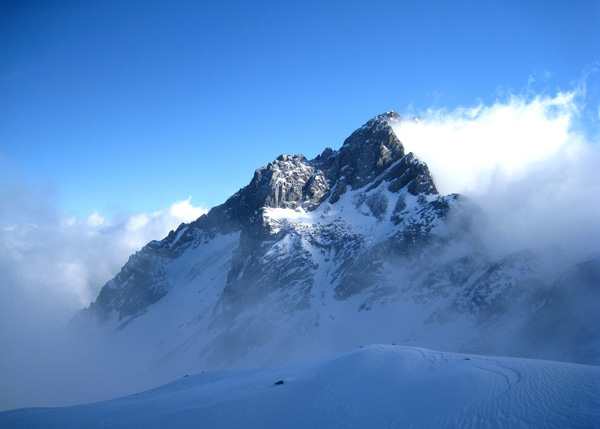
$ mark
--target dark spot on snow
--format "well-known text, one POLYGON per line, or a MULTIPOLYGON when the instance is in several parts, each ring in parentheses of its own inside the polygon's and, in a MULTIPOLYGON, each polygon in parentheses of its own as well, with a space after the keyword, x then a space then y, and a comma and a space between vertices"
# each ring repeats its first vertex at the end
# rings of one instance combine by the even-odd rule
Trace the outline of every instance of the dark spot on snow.
POLYGON ((470 358, 464 358, 464 360, 470 360, 470 358))
POLYGON ((282 380, 280 380, 274 383, 276 385, 283 385, 284 383, 284 381, 282 380))
POLYGON ((186 375, 183 376, 183 378, 189 377, 190 376, 186 374, 186 375))

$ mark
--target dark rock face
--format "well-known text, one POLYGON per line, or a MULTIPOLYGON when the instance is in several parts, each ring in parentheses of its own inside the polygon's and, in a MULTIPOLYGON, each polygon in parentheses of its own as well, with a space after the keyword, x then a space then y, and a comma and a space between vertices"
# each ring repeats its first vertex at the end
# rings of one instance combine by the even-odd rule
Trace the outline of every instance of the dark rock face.
POLYGON ((160 248, 157 242, 151 242, 141 251, 130 257, 129 261, 117 276, 103 287, 97 299, 89 306, 89 311, 97 315, 100 322, 106 320, 113 311, 118 315, 118 321, 122 323, 118 327, 123 329, 131 318, 141 315, 150 306, 166 295, 170 287, 162 266, 158 261, 160 248))
POLYGON ((317 174, 316 169, 301 155, 292 156, 286 155, 281 155, 273 162, 257 170, 251 182, 243 191, 246 198, 251 202, 250 206, 257 210, 267 207, 297 208, 313 203, 321 197, 320 190, 325 191, 327 187, 326 183, 321 182, 322 175, 317 174))
POLYGON ((339 152, 328 148, 320 155, 310 161, 301 155, 282 155, 268 165, 257 170, 250 184, 240 191, 245 204, 251 209, 257 211, 264 207, 301 208, 313 210, 328 198, 332 204, 338 201, 341 195, 349 189, 358 189, 372 183, 376 187, 384 180, 390 182, 390 191, 396 192, 408 185, 413 195, 437 193, 426 165, 415 160, 411 153, 405 157, 404 148, 392 130, 390 123, 401 120, 395 112, 389 112, 372 119, 346 139, 339 152), (394 168, 388 169, 395 163, 394 168))
MULTIPOLYGON (((395 162, 404 157, 404 148, 392 130, 390 122, 399 121, 399 116, 394 112, 390 112, 375 117, 353 133, 347 138, 339 152, 330 157, 322 167, 326 172, 329 182, 336 185, 331 197, 331 202, 334 203, 338 201, 341 195, 345 193, 349 187, 353 189, 358 189, 372 182, 376 179, 395 162)), ((397 175, 399 170, 389 172, 392 176, 397 175)))

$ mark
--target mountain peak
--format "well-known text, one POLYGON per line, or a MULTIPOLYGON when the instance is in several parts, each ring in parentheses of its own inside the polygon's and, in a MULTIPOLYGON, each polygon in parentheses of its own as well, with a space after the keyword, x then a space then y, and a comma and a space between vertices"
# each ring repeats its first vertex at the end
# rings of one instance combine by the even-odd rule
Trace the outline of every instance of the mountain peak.
POLYGON ((399 114, 394 111, 388 111, 374 117, 370 122, 374 121, 381 122, 385 122, 389 124, 390 125, 392 125, 402 120, 402 118, 399 114))
POLYGON ((249 185, 240 191, 242 195, 249 212, 258 212, 264 207, 314 210, 324 201, 330 198, 330 202, 334 203, 349 189, 358 189, 368 185, 388 181, 393 193, 405 186, 411 186, 409 191, 415 194, 419 193, 432 194, 437 192, 433 183, 426 165, 414 159, 413 154, 406 154, 402 144, 392 129, 392 125, 401 121, 400 115, 393 111, 388 111, 371 119, 351 134, 338 151, 327 147, 316 159, 308 160, 302 155, 281 155, 271 163, 256 170, 253 178, 249 185))
POLYGON ((370 183, 379 183, 383 180, 390 182, 390 191, 395 192, 401 188, 410 184, 411 188, 410 192, 416 195, 418 193, 433 194, 437 192, 426 165, 418 161, 410 154, 406 154, 403 146, 391 126, 398 123, 403 119, 395 111, 388 111, 373 118, 351 134, 344 142, 341 149, 333 154, 325 152, 315 160, 325 164, 325 169, 334 164, 336 173, 335 178, 330 174, 327 179, 330 183, 335 181, 337 185, 332 193, 331 202, 336 202, 348 188, 358 189, 370 183), (326 163, 320 160, 327 159, 326 163))
MULTIPOLYGON (((400 121, 400 116, 391 110, 373 118, 350 135, 339 150, 327 149, 315 159, 308 160, 302 155, 281 155, 268 164, 256 170, 250 183, 219 206, 189 225, 183 225, 162 241, 148 245, 131 260, 117 277, 102 290, 97 300, 90 306, 89 311, 97 314, 100 321, 106 320, 113 311, 118 312, 120 326, 125 327, 127 323, 145 312, 147 308, 168 293, 172 286, 151 264, 155 260, 176 258, 190 246, 194 248, 215 238, 217 234, 226 235, 239 232, 239 247, 233 255, 223 296, 237 296, 235 290, 244 291, 246 287, 259 287, 264 281, 251 281, 248 276, 256 270, 248 266, 249 260, 260 268, 263 262, 261 251, 264 242, 273 239, 264 211, 280 209, 302 212, 313 212, 323 204, 334 205, 348 192, 360 191, 352 197, 351 210, 367 207, 362 214, 381 222, 385 219, 395 225, 401 223, 405 207, 404 198, 397 195, 405 188, 408 198, 421 197, 419 206, 441 198, 434 186, 427 166, 415 159, 411 153, 406 154, 402 144, 395 134, 390 124, 400 121), (248 255, 258 255, 256 260, 248 259, 248 255), (400 203, 392 203, 396 198, 400 203)), ((439 211, 432 217, 441 217, 448 203, 441 201, 439 211)), ((280 285, 279 279, 269 279, 269 284, 280 285)), ((341 205, 333 210, 343 210, 341 205)), ((263 275, 257 271, 257 279, 263 275)))
POLYGON ((405 152, 390 123, 401 119, 393 112, 385 112, 355 131, 338 150, 327 149, 317 158, 283 155, 256 171, 250 183, 223 203, 191 224, 184 224, 160 242, 152 242, 130 258, 119 274, 105 285, 95 302, 74 319, 73 326, 92 330, 96 324, 103 338, 112 328, 122 331, 113 340, 145 343, 145 350, 156 350, 155 367, 165 365, 174 373, 195 368, 219 369, 255 365, 268 365, 316 357, 378 339, 409 344, 434 344, 442 338, 457 347, 513 353, 513 343, 544 345, 550 357, 567 356, 568 350, 585 350, 572 359, 599 363, 598 335, 585 327, 599 325, 596 308, 577 305, 578 311, 563 330, 566 346, 556 355, 555 335, 547 335, 547 327, 564 308, 565 294, 576 286, 587 302, 597 284, 600 262, 585 263, 555 280, 548 277, 545 266, 534 253, 522 252, 499 256, 489 256, 478 234, 473 205, 455 195, 441 196, 436 190, 426 165, 405 152), (575 340, 567 334, 572 331, 582 332, 575 340), (513 331, 517 340, 503 343, 513 331))
MULTIPOLYGON (((375 141, 382 136, 385 138, 384 134, 395 135, 393 131, 392 126, 400 122, 402 119, 400 115, 393 111, 389 111, 376 116, 368 121, 361 127, 353 132, 345 141, 343 145, 350 144, 354 141, 359 140, 358 136, 367 136, 363 140, 375 141)), ((395 139, 399 144, 399 141, 396 137, 395 139)))

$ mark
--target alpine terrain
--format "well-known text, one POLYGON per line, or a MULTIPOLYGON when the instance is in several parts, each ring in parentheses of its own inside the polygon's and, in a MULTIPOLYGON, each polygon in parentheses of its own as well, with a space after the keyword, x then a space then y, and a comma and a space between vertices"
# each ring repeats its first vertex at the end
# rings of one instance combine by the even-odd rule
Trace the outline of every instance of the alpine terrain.
POLYGON ((177 378, 184 374, 219 369, 262 368, 331 356, 373 343, 424 347, 453 352, 504 355, 600 364, 600 314, 595 308, 600 296, 600 255, 566 265, 557 249, 540 251, 529 249, 502 255, 486 247, 479 228, 486 220, 477 206, 459 194, 439 195, 427 165, 406 151, 391 127, 403 120, 393 111, 375 117, 351 134, 338 151, 328 148, 311 161, 300 155, 282 155, 257 171, 248 185, 194 222, 181 225, 161 241, 152 241, 129 259, 117 276, 103 287, 96 300, 74 317, 70 328, 117 346, 136 343, 150 360, 148 366, 177 378))

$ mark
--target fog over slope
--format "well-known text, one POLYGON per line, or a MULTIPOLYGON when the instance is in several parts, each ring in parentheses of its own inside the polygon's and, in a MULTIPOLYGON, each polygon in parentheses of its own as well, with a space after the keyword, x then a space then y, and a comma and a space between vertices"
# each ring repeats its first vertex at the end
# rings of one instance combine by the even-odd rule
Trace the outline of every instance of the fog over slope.
MULTIPOLYGON (((548 270, 555 270, 600 252, 600 223, 597 215, 600 211, 600 153, 597 137, 581 132, 576 125, 580 106, 577 92, 553 96, 515 97, 487 106, 451 111, 431 111, 423 113, 420 121, 402 121, 394 130, 406 148, 428 164, 437 186, 443 194, 453 192, 463 193, 480 207, 483 221, 477 225, 488 247, 499 254, 522 249, 546 250, 560 247, 548 270)), ((180 222, 188 222, 198 215, 187 201, 185 216, 174 214, 145 214, 120 221, 104 219, 101 214, 94 214, 87 219, 65 219, 50 204, 41 210, 35 198, 13 197, 19 193, 5 191, 2 195, 3 203, 0 256, 1 339, 6 351, 0 359, 2 366, 0 404, 3 409, 29 405, 58 405, 75 403, 83 397, 87 400, 98 400, 119 392, 125 393, 151 386, 140 383, 140 360, 146 359, 145 349, 130 348, 130 360, 116 360, 111 350, 98 349, 84 338, 70 339, 62 338, 62 328, 75 311, 88 303, 127 260, 127 256, 151 239, 159 239, 180 222)), ((578 291, 569 301, 576 308, 598 289, 578 291)), ((568 286, 571 278, 589 274, 594 282, 595 268, 583 268, 566 276, 561 284, 568 286)), ((559 289, 550 298, 563 303, 559 289)))
MULTIPOLYGON (((75 403, 82 397, 81 388, 92 401, 95 392, 103 392, 102 380, 109 379, 119 364, 100 348, 88 350, 82 337, 81 342, 71 343, 65 333, 66 327, 73 314, 91 301, 97 294, 100 287, 117 272, 131 254, 152 239, 159 239, 182 222, 190 222, 206 211, 191 205, 189 200, 177 202, 165 211, 106 219, 96 212, 85 219, 64 216, 55 207, 52 194, 43 189, 34 189, 24 181, 13 178, 12 183, 0 190, 4 204, 0 217, 2 224, 0 231, 0 343, 4 344, 0 359, 0 409, 27 405, 75 403)), ((135 372, 136 366, 132 364, 130 369, 119 373, 135 372)))

